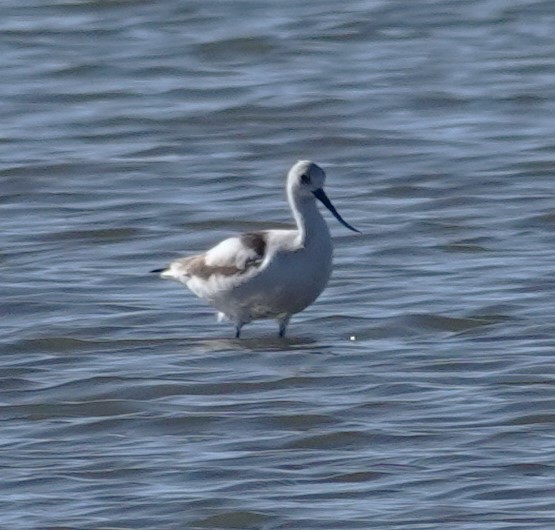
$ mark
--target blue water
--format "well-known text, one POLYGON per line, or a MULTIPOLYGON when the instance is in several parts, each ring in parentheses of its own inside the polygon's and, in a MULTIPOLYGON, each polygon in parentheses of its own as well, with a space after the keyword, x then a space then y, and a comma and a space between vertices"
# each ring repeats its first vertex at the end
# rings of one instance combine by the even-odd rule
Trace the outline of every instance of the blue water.
POLYGON ((555 3, 532 0, 293 2, 6 0, 1 5, 0 105, 0 293, 0 529, 228 529, 549 530, 555 527, 555 258, 555 67, 555 3), (336 248, 334 275, 327 290, 313 306, 292 319, 287 339, 277 339, 275 323, 257 322, 245 327, 242 340, 233 340, 233 326, 217 323, 210 308, 183 288, 147 274, 176 257, 202 251, 232 233, 291 224, 283 189, 286 171, 297 159, 313 159, 328 171, 327 192, 344 218, 363 232, 362 237, 347 231, 326 213, 336 248))

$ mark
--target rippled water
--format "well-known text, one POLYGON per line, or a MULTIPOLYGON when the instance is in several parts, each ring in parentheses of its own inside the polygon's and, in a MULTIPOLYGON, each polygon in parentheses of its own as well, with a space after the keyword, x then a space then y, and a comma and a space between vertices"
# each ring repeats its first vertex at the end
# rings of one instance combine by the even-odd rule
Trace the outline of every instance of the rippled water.
POLYGON ((554 253, 555 93, 555 4, 546 0, 249 2, 192 1, 4 0, 1 19, 0 206, 2 217, 0 356, 0 528, 142 529, 221 528, 264 529, 551 529, 555 527, 554 253), (318 303, 292 320, 287 340, 277 340, 274 323, 256 322, 244 328, 244 340, 232 340, 233 328, 215 323, 211 310, 180 287, 147 274, 176 256, 202 250, 234 232, 291 223, 282 188, 286 171, 297 158, 312 158, 328 171, 328 192, 343 216, 365 234, 353 235, 328 216, 337 249, 334 276, 318 303))

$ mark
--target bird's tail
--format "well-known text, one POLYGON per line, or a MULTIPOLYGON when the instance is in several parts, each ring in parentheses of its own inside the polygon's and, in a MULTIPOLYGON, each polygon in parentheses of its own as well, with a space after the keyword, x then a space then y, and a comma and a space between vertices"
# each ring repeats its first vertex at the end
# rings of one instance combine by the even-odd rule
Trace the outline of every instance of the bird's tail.
POLYGON ((149 272, 152 273, 159 274, 160 278, 164 279, 168 279, 179 280, 176 276, 172 266, 171 265, 166 267, 152 270, 149 272))

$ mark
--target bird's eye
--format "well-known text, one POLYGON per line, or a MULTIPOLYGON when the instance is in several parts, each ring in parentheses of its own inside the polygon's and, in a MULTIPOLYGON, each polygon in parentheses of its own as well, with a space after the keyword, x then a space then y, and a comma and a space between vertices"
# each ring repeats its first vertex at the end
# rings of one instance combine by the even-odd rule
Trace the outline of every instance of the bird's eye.
POLYGON ((301 175, 301 180, 303 184, 310 184, 311 182, 310 176, 307 174, 305 173, 301 175))

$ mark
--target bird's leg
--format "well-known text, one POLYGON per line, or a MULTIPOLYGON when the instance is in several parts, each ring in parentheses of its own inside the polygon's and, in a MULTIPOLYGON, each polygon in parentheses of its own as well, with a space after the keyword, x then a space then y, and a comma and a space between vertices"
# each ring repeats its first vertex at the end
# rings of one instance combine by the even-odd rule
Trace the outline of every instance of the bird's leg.
POLYGON ((236 330, 235 337, 236 339, 240 338, 241 329, 243 325, 242 323, 238 323, 237 325, 236 323, 235 330, 236 330))
POLYGON ((284 337, 286 332, 287 327, 291 317, 291 315, 286 315, 278 320, 279 326, 279 337, 284 337))

